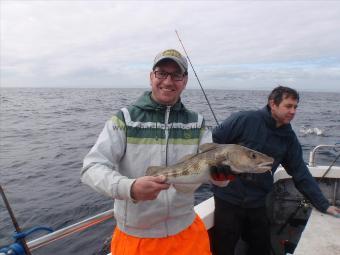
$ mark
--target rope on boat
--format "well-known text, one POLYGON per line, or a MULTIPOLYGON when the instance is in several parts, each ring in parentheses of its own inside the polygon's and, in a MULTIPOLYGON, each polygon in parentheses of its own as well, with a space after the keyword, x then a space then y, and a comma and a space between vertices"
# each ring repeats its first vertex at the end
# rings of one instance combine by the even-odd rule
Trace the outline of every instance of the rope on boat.
POLYGON ((340 153, 339 153, 330 165, 326 171, 322 176, 320 179, 320 181, 325 178, 325 177, 334 165, 339 158, 340 157, 340 153))
MULTIPOLYGON (((6 207, 11 219, 17 233, 21 233, 21 229, 16 219, 8 201, 5 194, 3 189, 1 185, 0 186, 0 191, 1 195, 6 207)), ((25 252, 26 253, 18 253, 18 255, 21 254, 31 255, 30 251, 28 247, 24 237, 21 237, 16 240, 17 245, 18 244, 21 245, 23 249, 21 250, 25 252)))
POLYGON ((0 255, 32 255, 27 245, 25 238, 29 235, 35 232, 43 230, 49 232, 53 232, 53 229, 46 227, 35 227, 28 230, 24 232, 21 229, 15 217, 13 212, 7 199, 4 191, 1 185, 0 186, 0 193, 5 204, 7 210, 9 214, 16 231, 16 232, 13 236, 14 240, 15 240, 13 244, 4 247, 0 247, 0 255))

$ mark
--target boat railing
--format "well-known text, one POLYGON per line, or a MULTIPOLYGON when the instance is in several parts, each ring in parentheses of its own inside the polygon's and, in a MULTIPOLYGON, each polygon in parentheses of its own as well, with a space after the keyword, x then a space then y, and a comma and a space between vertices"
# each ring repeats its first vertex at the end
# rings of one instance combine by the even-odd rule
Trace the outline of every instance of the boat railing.
POLYGON ((27 244, 30 250, 34 250, 38 248, 42 247, 59 239, 61 239, 65 237, 74 233, 82 231, 92 226, 107 220, 114 217, 113 209, 106 211, 96 215, 74 224, 53 232, 49 234, 43 236, 31 241, 28 241, 27 244))
POLYGON ((322 148, 331 148, 336 149, 336 148, 340 149, 340 143, 339 143, 332 145, 322 144, 315 147, 314 148, 311 152, 310 152, 308 165, 312 167, 315 167, 316 166, 315 155, 318 150, 322 148))

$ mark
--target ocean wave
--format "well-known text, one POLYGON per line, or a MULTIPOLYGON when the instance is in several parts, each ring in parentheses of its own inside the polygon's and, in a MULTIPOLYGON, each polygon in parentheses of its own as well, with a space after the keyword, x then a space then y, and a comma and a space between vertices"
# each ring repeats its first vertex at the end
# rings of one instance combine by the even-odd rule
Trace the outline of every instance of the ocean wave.
POLYGON ((316 127, 312 128, 301 127, 299 131, 301 134, 306 135, 312 135, 323 136, 325 135, 325 131, 322 129, 316 127))

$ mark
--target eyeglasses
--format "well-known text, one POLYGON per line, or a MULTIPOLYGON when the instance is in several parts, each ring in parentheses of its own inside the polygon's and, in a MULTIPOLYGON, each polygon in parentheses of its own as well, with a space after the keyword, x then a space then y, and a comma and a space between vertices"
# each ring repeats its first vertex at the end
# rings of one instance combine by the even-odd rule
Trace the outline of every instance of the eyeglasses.
POLYGON ((164 80, 165 79, 170 75, 172 80, 175 81, 182 81, 187 73, 182 74, 178 73, 170 73, 163 71, 154 71, 155 76, 156 78, 164 80))

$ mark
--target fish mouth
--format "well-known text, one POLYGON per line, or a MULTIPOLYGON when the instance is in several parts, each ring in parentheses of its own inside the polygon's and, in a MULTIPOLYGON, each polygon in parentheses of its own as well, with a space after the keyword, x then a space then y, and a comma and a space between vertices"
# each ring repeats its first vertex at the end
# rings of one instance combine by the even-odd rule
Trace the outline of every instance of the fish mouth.
POLYGON ((262 163, 257 166, 257 170, 262 171, 260 172, 265 172, 269 170, 271 170, 273 162, 266 162, 262 163))

